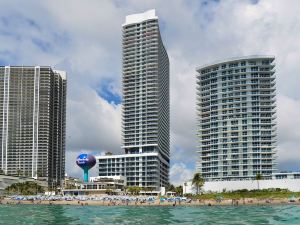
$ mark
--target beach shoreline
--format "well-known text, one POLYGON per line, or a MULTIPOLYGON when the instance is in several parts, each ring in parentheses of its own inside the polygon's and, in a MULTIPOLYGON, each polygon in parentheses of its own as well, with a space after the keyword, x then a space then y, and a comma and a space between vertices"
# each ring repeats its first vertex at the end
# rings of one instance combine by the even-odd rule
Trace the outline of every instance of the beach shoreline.
POLYGON ((216 200, 194 200, 189 203, 184 201, 178 202, 179 201, 173 202, 160 202, 160 199, 153 202, 142 202, 136 201, 132 202, 124 201, 116 200, 118 201, 101 201, 85 200, 87 201, 73 200, 68 201, 66 200, 55 200, 57 201, 49 200, 14 200, 5 198, 1 200, 0 204, 5 205, 21 205, 19 204, 26 205, 61 205, 84 206, 174 206, 233 206, 237 206, 250 205, 256 206, 279 205, 300 205, 300 201, 290 202, 289 199, 249 199, 251 198, 243 199, 225 199, 218 203, 216 200))

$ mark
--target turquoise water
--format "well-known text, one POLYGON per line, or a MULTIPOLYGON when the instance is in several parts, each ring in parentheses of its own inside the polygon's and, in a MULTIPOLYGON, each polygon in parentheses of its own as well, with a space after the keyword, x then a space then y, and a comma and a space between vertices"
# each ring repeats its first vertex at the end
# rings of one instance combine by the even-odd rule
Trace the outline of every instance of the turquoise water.
POLYGON ((202 224, 209 225, 222 224, 226 225, 231 224, 241 224, 245 225, 249 224, 253 224, 257 225, 262 224, 291 224, 300 225, 300 206, 287 205, 285 206, 241 206, 237 207, 229 206, 216 206, 188 207, 180 206, 182 207, 136 206, 112 206, 108 207, 104 206, 72 206, 50 205, 0 205, 0 224, 10 225, 11 224, 103 224, 107 225, 112 224, 141 224, 145 225, 158 224, 202 224))

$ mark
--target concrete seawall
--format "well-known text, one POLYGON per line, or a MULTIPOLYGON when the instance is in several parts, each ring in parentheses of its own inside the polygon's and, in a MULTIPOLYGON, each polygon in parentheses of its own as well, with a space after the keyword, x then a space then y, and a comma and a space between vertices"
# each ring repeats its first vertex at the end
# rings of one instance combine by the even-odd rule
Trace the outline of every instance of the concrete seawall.
MULTIPOLYGON (((277 179, 275 180, 261 180, 257 182, 256 180, 249 180, 227 181, 215 181, 205 182, 205 183, 202 189, 206 192, 208 191, 217 192, 222 192, 225 188, 226 190, 227 191, 233 191, 242 189, 246 189, 251 190, 258 189, 258 182, 259 184, 259 189, 265 189, 274 188, 287 189, 294 192, 300 192, 300 179, 277 179)), ((186 181, 186 185, 183 184, 183 192, 186 193, 196 193, 196 192, 195 188, 191 186, 191 181, 187 182, 186 181)))

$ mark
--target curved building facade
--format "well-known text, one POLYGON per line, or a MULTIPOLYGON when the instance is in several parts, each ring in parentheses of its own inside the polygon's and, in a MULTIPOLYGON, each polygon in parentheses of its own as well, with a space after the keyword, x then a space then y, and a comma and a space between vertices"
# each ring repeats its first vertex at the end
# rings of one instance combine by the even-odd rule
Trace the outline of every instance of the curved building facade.
POLYGON ((207 65, 197 68, 197 104, 199 128, 198 130, 199 144, 199 148, 198 152, 200 156, 197 166, 199 171, 206 180, 226 180, 249 179, 255 178, 256 174, 260 174, 268 179, 275 170, 276 136, 275 71, 274 56, 249 56, 228 60, 207 65))

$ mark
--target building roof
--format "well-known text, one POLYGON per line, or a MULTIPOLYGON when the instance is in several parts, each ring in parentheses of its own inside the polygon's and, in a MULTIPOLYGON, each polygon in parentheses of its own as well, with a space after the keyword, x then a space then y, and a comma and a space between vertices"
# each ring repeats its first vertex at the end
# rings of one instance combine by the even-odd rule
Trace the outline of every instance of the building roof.
POLYGON ((208 68, 214 66, 218 64, 231 62, 243 60, 254 59, 267 59, 272 58, 274 61, 275 57, 274 55, 251 55, 247 56, 235 57, 221 60, 215 61, 211 63, 196 67, 196 71, 200 71, 201 69, 208 68))
POLYGON ((125 23, 121 26, 125 26, 131 24, 140 23, 147 20, 154 19, 158 19, 158 18, 155 14, 155 9, 151 9, 151 10, 146 11, 142 13, 134 14, 133 14, 126 16, 126 18, 125 23))
POLYGON ((60 75, 63 80, 67 80, 65 79, 67 78, 66 71, 58 70, 54 70, 54 72, 60 74, 60 75))
POLYGON ((152 156, 156 156, 160 155, 156 152, 151 152, 147 153, 141 153, 131 154, 127 154, 111 155, 102 155, 104 156, 100 155, 94 157, 97 159, 101 159, 118 158, 126 158, 135 157, 152 156))

